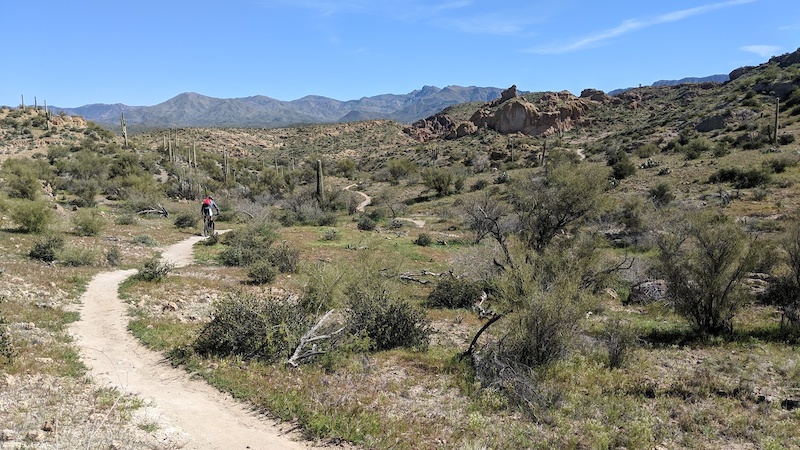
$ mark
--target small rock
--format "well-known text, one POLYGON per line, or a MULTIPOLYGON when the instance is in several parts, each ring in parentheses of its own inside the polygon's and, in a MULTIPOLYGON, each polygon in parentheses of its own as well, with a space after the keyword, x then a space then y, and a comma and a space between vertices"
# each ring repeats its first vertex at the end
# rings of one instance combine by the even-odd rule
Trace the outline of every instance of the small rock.
POLYGON ((0 431, 0 441, 12 441, 17 439, 18 433, 14 430, 8 429, 4 429, 0 431))
POLYGON ((13 375, 9 374, 3 374, 3 375, 0 379, 0 385, 2 385, 8 387, 12 386, 16 384, 16 379, 13 375))
POLYGON ((117 440, 112 440, 110 447, 111 450, 121 450, 123 447, 123 443, 117 440))
POLYGON ((31 430, 33 431, 28 431, 25 436, 25 441, 32 442, 42 442, 45 438, 45 433, 39 430, 31 430))
POLYGON ((48 432, 52 432, 54 431, 56 427, 56 423, 55 419, 51 419, 51 420, 46 421, 41 428, 42 431, 48 432))
POLYGON ((178 305, 174 302, 168 302, 168 303, 162 306, 162 311, 177 311, 178 307, 178 305))

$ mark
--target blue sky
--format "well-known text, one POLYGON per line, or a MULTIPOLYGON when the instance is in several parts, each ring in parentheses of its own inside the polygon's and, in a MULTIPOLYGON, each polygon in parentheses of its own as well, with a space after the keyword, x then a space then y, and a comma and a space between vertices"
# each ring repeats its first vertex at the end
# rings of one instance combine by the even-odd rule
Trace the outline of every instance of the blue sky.
POLYGON ((656 1, 512 0, 190 0, 71 0, 3 0, 0 10, 3 37, 0 41, 0 105, 18 106, 22 94, 27 105, 37 101, 64 108, 96 103, 123 103, 129 105, 154 105, 186 91, 214 97, 231 98, 264 95, 281 100, 294 100, 310 94, 345 100, 388 93, 405 94, 428 84, 440 87, 452 85, 506 88, 514 83, 523 91, 570 91, 578 95, 585 87, 609 90, 670 79, 728 73, 739 66, 762 64, 770 57, 800 48, 800 0, 691 0, 656 1))

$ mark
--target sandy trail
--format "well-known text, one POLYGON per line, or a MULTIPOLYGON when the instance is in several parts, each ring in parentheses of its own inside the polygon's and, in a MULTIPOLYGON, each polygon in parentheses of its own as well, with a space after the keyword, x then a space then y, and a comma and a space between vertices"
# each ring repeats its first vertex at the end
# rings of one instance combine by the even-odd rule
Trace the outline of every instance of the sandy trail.
MULTIPOLYGON (((353 191, 362 196, 364 199, 355 209, 360 212, 365 212, 365 207, 371 204, 371 197, 365 193, 360 191, 353 191)), ((352 188, 357 186, 357 184, 352 184, 345 187, 344 190, 349 190, 352 188)))
MULTIPOLYGON (((281 432, 277 424, 248 409, 202 381, 190 379, 190 375, 181 369, 174 369, 157 353, 147 350, 127 332, 128 308, 117 296, 119 284, 137 271, 132 269, 101 273, 91 281, 82 297, 81 319, 72 325, 70 330, 78 345, 84 362, 90 368, 90 374, 98 384, 108 384, 124 392, 136 394, 152 405, 146 411, 150 423, 157 422, 160 431, 168 434, 167 448, 201 449, 304 449, 315 448, 281 432)), ((192 264, 192 245, 204 238, 192 237, 165 249, 162 258, 180 267, 192 264)))

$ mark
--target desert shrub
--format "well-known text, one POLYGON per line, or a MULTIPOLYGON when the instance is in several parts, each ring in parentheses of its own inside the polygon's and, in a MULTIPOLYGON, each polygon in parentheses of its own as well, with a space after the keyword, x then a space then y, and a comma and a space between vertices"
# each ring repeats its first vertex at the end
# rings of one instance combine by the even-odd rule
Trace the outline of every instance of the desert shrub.
POLYGON ((674 200, 674 195, 671 190, 669 184, 662 182, 652 188, 648 191, 650 198, 657 207, 662 207, 666 206, 674 200))
POLYGON ((373 231, 377 225, 375 221, 367 215, 363 215, 359 220, 357 226, 358 229, 364 231, 373 231))
POLYGON ((429 322, 426 317, 424 309, 412 305, 407 301, 391 297, 385 289, 375 288, 366 288, 362 286, 351 290, 352 294, 348 301, 347 324, 349 334, 368 338, 370 351, 379 351, 402 347, 423 350, 427 349, 431 332, 429 322))
POLYGON ((637 168, 628 155, 624 150, 608 151, 606 154, 607 165, 612 166, 612 177, 618 180, 621 180, 633 175, 637 168))
POLYGON ((390 159, 387 164, 387 167, 392 183, 397 184, 399 180, 406 177, 415 172, 417 167, 416 164, 411 161, 407 158, 390 159))
POLYGON ((325 230, 322 235, 322 240, 328 241, 332 241, 337 240, 340 238, 340 232, 335 228, 330 228, 326 230, 325 230))
POLYGON ((59 254, 59 261, 62 265, 71 267, 92 266, 97 262, 97 254, 91 249, 79 247, 65 247, 59 254))
POLYGON ((16 351, 14 347, 13 340, 7 319, 0 313, 0 357, 7 364, 12 364, 16 356, 16 351))
POLYGON ((795 136, 792 134, 783 134, 778 137, 778 143, 781 145, 787 145, 793 143, 795 140, 795 136))
POLYGON ((438 281, 435 286, 426 299, 426 305, 435 308, 469 308, 481 298, 482 288, 481 284, 467 279, 449 276, 445 276, 438 281))
POLYGON ((485 188, 489 185, 488 181, 484 179, 480 179, 475 181, 472 185, 470 189, 473 191, 476 191, 481 190, 485 188))
POLYGON ((270 261, 261 260, 252 263, 247 268, 247 275, 251 282, 251 283, 259 285, 271 283, 275 278, 277 276, 278 270, 270 261))
POLYGON ((59 235, 49 234, 35 241, 31 249, 28 254, 31 258, 47 262, 52 262, 56 260, 58 253, 64 248, 64 238, 59 235))
POLYGON ((798 164, 798 160, 797 156, 784 155, 779 157, 773 158, 763 163, 766 169, 774 173, 783 173, 787 168, 796 166, 798 164))
POLYGON ((405 223, 401 220, 397 219, 392 219, 390 222, 389 227, 392 229, 399 229, 403 228, 404 224, 405 223))
POLYGON ((795 220, 787 229, 784 235, 780 238, 779 243, 785 257, 784 263, 787 269, 780 273, 771 280, 766 291, 763 296, 765 303, 776 306, 781 312, 783 318, 788 319, 790 323, 796 326, 800 325, 800 226, 795 220))
POLYGON ((757 262, 757 254, 746 232, 730 219, 720 213, 698 212, 665 224, 664 231, 658 234, 657 243, 660 251, 658 259, 657 270, 666 282, 668 294, 677 312, 685 317, 697 332, 717 335, 732 330, 732 322, 735 315, 745 302, 748 294, 742 285, 742 280, 757 262))
POLYGON ((194 214, 188 213, 181 213, 174 219, 174 224, 177 228, 181 229, 192 228, 196 226, 198 221, 198 216, 194 214))
POLYGON ((617 318, 607 321, 600 337, 600 339, 607 351, 607 361, 608 367, 612 369, 624 367, 625 363, 630 357, 630 353, 636 342, 637 336, 630 326, 617 318))
POLYGON ((414 241, 413 240, 414 244, 421 246, 427 246, 431 244, 432 243, 432 239, 429 234, 425 233, 420 233, 414 241))
POLYGON ((642 145, 641 145, 634 150, 635 155, 640 158, 649 158, 658 153, 660 148, 654 143, 647 143, 642 145))
POLYGON ((222 264, 229 266, 246 266, 262 259, 268 259, 270 248, 277 238, 277 235, 269 224, 265 222, 254 222, 245 227, 233 231, 223 235, 222 242, 226 247, 219 255, 219 259, 222 264))
POLYGON ((434 190, 437 196, 441 197, 449 194, 451 186, 454 180, 454 176, 450 170, 446 168, 428 168, 422 172, 421 177, 422 175, 423 184, 429 189, 434 190))
POLYGON ((122 213, 115 218, 115 223, 119 225, 133 225, 137 223, 137 218, 135 214, 129 213, 122 213))
POLYGON ((154 240, 151 236, 147 234, 138 235, 132 238, 132 243, 143 246, 150 247, 158 246, 158 242, 154 240))
POLYGON ((706 139, 700 138, 696 138, 690 140, 687 144, 683 146, 682 150, 687 160, 693 160, 698 158, 705 152, 710 151, 712 147, 710 143, 706 139))
POLYGON ((174 269, 174 265, 167 262, 161 262, 160 258, 156 256, 151 258, 144 263, 143 267, 139 269, 137 275, 135 276, 138 280, 150 282, 160 282, 174 269))
POLYGON ((532 299, 525 304, 525 309, 516 317, 505 340, 503 352, 512 365, 520 365, 528 367, 535 367, 547 365, 566 356, 578 333, 581 314, 580 310, 569 299, 564 300, 558 295, 551 292, 532 299))
POLYGON ((72 222, 74 227, 75 233, 81 236, 96 236, 104 229, 107 223, 106 219, 95 209, 85 209, 80 211, 73 217, 72 222))
POLYGON ((728 182, 738 189, 747 189, 765 185, 770 182, 770 178, 769 174, 762 170, 757 168, 746 169, 732 168, 725 168, 717 170, 709 178, 709 183, 723 183, 728 182))
POLYGON ((29 233, 40 233, 46 230, 54 219, 53 209, 47 201, 41 200, 19 200, 12 203, 10 214, 11 218, 17 225, 21 231, 29 233))
POLYGON ((269 249, 268 260, 280 273, 295 273, 299 264, 300 252, 297 248, 292 247, 285 242, 274 245, 269 249))
POLYGON ((377 222, 381 221, 385 219, 387 215, 387 213, 386 209, 378 207, 379 208, 374 208, 369 211, 366 215, 371 219, 376 222, 377 222))
POLYGON ((107 263, 111 266, 115 267, 120 265, 122 261, 122 256, 120 248, 118 245, 114 245, 110 247, 105 251, 105 258, 107 263))
MULTIPOLYGON (((235 294, 217 302, 214 308, 213 319, 203 327, 193 345, 195 351, 201 355, 238 356, 244 359, 257 359, 271 362, 287 357, 297 344, 300 337, 311 325, 308 317, 297 304, 289 299, 270 297, 259 297, 248 294, 235 294)), ((320 347, 326 346, 326 341, 319 341, 320 347)))

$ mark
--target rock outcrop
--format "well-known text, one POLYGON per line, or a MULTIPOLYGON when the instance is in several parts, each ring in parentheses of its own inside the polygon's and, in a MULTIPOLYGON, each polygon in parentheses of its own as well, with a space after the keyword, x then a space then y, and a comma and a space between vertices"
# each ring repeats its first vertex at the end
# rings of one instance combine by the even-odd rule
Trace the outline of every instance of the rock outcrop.
POLYGON ((620 99, 609 97, 601 91, 593 91, 580 98, 576 97, 567 91, 542 93, 534 103, 519 95, 515 85, 502 92, 500 98, 488 103, 473 113, 468 122, 456 121, 446 114, 441 113, 416 122, 403 130, 406 134, 420 141, 426 141, 437 138, 452 139, 458 138, 474 133, 479 129, 489 129, 505 134, 519 133, 532 136, 547 135, 569 130, 585 121, 586 114, 592 103, 600 102, 607 103, 622 103, 620 99))
POLYGON ((556 93, 545 93, 540 100, 540 107, 522 98, 513 98, 503 103, 495 109, 489 106, 477 110, 470 119, 477 127, 491 129, 504 134, 520 133, 532 136, 553 134, 562 131, 566 131, 581 123, 590 105, 590 100, 578 98, 566 91, 556 93))

